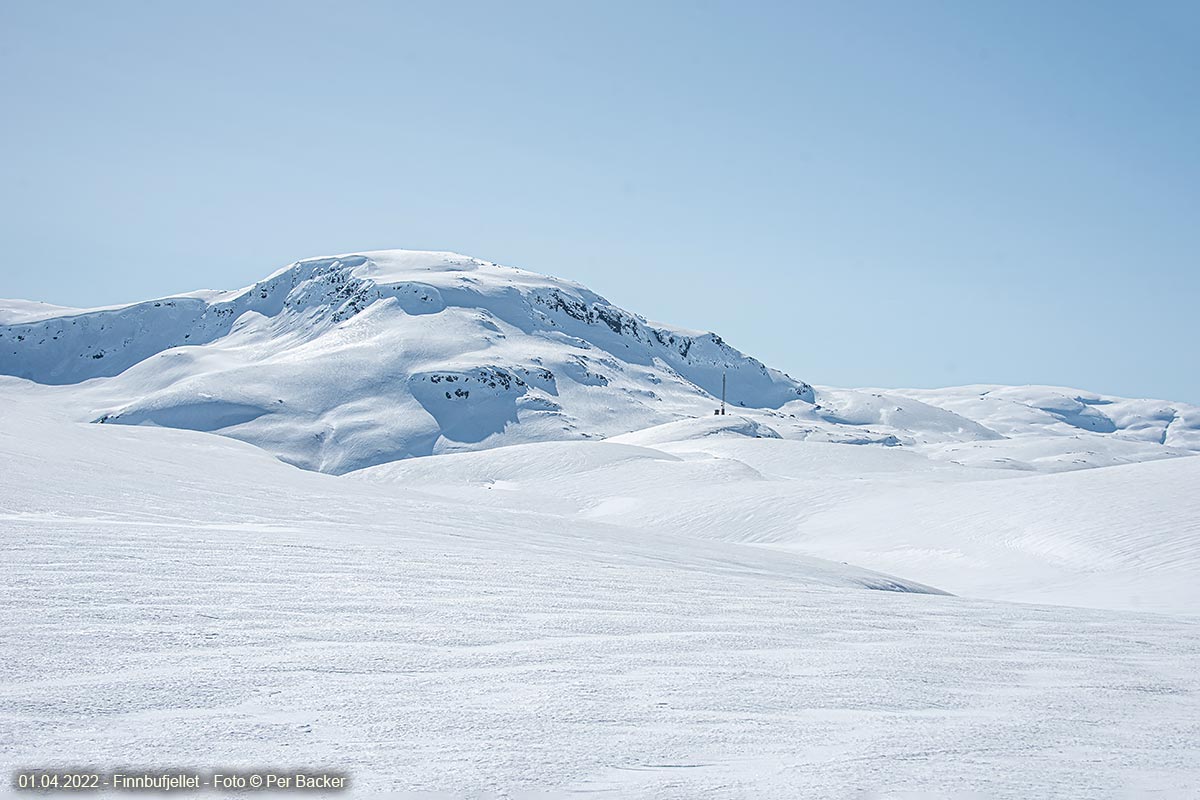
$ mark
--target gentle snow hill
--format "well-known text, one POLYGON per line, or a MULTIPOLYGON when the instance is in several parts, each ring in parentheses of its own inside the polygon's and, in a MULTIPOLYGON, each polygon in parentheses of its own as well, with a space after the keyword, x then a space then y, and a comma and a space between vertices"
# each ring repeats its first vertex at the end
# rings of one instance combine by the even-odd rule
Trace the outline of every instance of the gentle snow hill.
POLYGON ((812 399, 811 388, 733 349, 714 334, 690 332, 653 324, 576 284, 451 253, 386 251, 301 261, 244 290, 222 293, 203 292, 115 308, 46 316, 15 306, 6 316, 25 320, 0 327, 0 372, 51 385, 81 385, 80 408, 104 423, 145 424, 218 432, 262 446, 292 464, 334 473, 401 458, 526 441, 598 437, 709 412, 726 373, 731 403, 776 408, 792 400, 812 399))
POLYGON ((857 447, 765 436, 761 425, 740 416, 677 421, 602 442, 535 444, 386 464, 351 474, 354 479, 431 492, 465 502, 500 508, 537 507, 577 521, 601 521, 694 538, 756 544, 855 564, 905 576, 964 596, 1200 615, 1200 458, 1184 458, 1049 475, 956 464, 911 447, 857 447))
MULTIPOLYGON (((664 479, 667 499, 705 515, 721 482, 803 489, 779 476, 835 471, 848 488, 860 477, 901 481, 918 472, 952 490, 967 476, 1013 475, 938 462, 905 448, 867 448, 747 436, 700 419, 671 430, 694 437, 652 448, 612 442, 559 441, 416 459, 370 470, 428 470, 427 481, 358 480, 299 470, 241 442, 186 430, 73 423, 72 396, 28 381, 0 377, 0 617, 0 774, 35 765, 332 766, 352 774, 351 796, 390 792, 428 797, 649 798, 942 797, 1195 797, 1200 790, 1200 622, 1183 617, 1010 604, 863 587, 921 588, 856 567, 731 541, 704 541, 633 513, 621 524, 621 503, 664 479), (564 490, 561 507, 525 501, 511 508, 501 501, 540 486, 564 490), (477 482, 472 496, 450 497, 433 479, 477 482), (602 500, 585 514, 560 512, 588 491, 602 500)), ((1004 486, 1121 473, 1115 469, 984 482, 1004 486)), ((740 529, 752 532, 764 507, 748 493, 740 529)), ((1192 459, 1123 468, 1173 468, 1192 459)))
MULTIPOLYGON (((838 562, 793 555, 785 557, 724 542, 679 541, 672 535, 610 525, 563 520, 535 506, 509 510, 448 501, 434 493, 407 486, 402 491, 295 468, 248 444, 192 431, 74 423, 41 386, 0 376, 0 399, 7 413, 0 418, 0 462, 24 466, 6 473, 0 489, 0 527, 19 522, 39 524, 75 517, 83 525, 150 525, 169 522, 230 527, 252 537, 264 530, 319 529, 331 547, 373 536, 430 538, 422 547, 443 548, 461 540, 486 549, 496 547, 558 552, 561 559, 591 559, 601 552, 603 561, 663 561, 664 553, 677 552, 688 566, 718 576, 744 569, 756 575, 770 574, 799 585, 945 594, 934 588, 838 562), (372 518, 368 526, 358 516, 372 518)), ((558 442, 560 457, 531 465, 512 459, 512 469, 532 468, 531 477, 552 470, 575 471, 592 467, 612 467, 647 458, 675 460, 672 456, 644 448, 600 442, 558 442), (571 445, 607 450, 598 458, 571 445)), ((518 447, 496 449, 501 459, 517 455, 518 447)))
POLYGON ((880 570, 899 569, 919 580, 940 580, 943 587, 990 598, 1200 615, 1200 458, 1184 458, 1009 480, 899 487, 859 495, 854 501, 811 514, 790 538, 790 547, 810 555, 832 555, 880 570))

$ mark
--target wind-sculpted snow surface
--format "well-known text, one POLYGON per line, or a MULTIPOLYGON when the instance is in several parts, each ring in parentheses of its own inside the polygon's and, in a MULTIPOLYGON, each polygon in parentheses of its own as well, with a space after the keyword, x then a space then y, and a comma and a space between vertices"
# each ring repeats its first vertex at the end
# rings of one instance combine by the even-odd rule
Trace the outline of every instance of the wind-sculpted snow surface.
MULTIPOLYGON (((191 431, 73 423, 60 390, 0 378, 0 463, 11 466, 0 483, 0 772, 37 765, 258 768, 319 765, 351 774, 351 797, 388 791, 427 797, 773 798, 881 796, 1025 798, 1190 797, 1200 792, 1200 625, 1194 617, 1009 604, 940 595, 912 580, 737 540, 779 520, 766 515, 755 485, 804 491, 803 476, 851 491, 864 478, 957 487, 1080 478, 1104 472, 985 481, 988 472, 936 461, 904 448, 868 448, 775 439, 744 419, 696 420, 640 437, 657 444, 562 441, 416 459, 340 478, 295 469, 244 443, 191 431), (726 541, 634 507, 654 491, 696 522, 724 502, 726 541)), ((858 536, 852 524, 841 531, 848 551, 858 536)))

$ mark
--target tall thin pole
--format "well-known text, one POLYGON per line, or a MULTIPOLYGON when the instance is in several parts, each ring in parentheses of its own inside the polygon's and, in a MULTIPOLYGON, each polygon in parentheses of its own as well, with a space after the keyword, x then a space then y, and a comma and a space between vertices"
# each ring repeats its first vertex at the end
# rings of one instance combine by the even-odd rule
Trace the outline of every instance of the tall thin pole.
POLYGON ((721 415, 726 415, 726 374, 727 373, 723 372, 722 379, 722 387, 721 410, 721 415))

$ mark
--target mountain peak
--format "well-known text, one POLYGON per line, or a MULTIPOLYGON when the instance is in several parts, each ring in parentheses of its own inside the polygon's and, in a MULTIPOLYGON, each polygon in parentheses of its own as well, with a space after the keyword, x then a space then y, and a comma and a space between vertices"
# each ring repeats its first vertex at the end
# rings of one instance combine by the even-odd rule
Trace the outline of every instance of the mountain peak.
POLYGON ((603 437, 691 416, 710 414, 725 375, 730 405, 774 409, 794 400, 812 401, 812 388, 734 349, 714 333, 701 334, 652 323, 575 283, 450 252, 386 250, 300 260, 239 291, 194 293, 106 309, 68 310, 0 326, 0 372, 47 384, 80 384, 97 421, 212 430, 261 445, 290 463, 336 473, 403 457, 535 440, 603 437))

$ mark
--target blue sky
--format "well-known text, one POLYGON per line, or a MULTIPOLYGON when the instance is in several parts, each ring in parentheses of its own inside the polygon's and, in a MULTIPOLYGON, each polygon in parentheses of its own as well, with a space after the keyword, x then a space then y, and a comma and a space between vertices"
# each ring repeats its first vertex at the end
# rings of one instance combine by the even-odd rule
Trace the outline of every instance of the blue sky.
POLYGON ((0 7, 0 95, 3 99, 0 294, 78 306, 123 302, 203 287, 235 289, 299 257, 385 247, 452 250, 571 278, 652 319, 716 331, 737 347, 812 383, 854 386, 932 386, 980 382, 1063 384, 1120 394, 1200 401, 1200 4, 917 2, 805 3, 7 3, 0 7))

